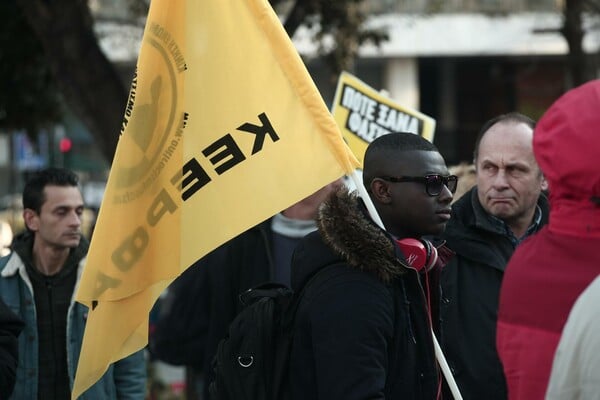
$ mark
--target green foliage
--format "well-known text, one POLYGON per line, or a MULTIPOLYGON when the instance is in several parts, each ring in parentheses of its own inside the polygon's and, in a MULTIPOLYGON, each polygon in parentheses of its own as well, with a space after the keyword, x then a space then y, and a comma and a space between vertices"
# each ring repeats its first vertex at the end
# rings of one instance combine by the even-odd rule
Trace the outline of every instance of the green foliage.
POLYGON ((41 46, 18 7, 13 0, 1 0, 0 5, 0 129, 25 129, 30 133, 59 120, 61 116, 61 106, 59 92, 55 85, 41 46))

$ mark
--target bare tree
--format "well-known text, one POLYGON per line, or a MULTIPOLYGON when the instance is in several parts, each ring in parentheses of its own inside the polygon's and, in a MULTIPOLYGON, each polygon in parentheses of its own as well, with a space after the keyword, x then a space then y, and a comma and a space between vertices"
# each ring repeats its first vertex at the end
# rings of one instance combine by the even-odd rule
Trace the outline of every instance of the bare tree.
MULTIPOLYGON (((2 0, 16 1, 40 44, 49 68, 65 102, 86 125, 107 160, 112 160, 116 147, 127 96, 127 87, 101 49, 94 31, 94 20, 87 0, 2 0)), ((307 22, 318 23, 318 38, 333 34, 337 45, 328 50, 331 64, 335 72, 348 68, 356 55, 359 44, 366 40, 380 40, 385 36, 376 32, 361 31, 360 27, 365 18, 359 6, 364 0, 294 0, 270 0, 274 7, 280 7, 286 2, 290 10, 285 22, 285 29, 291 37, 300 25, 307 22)), ((127 6, 142 12, 147 10, 147 0, 128 0, 127 6)))
POLYGON ((125 107, 128 91, 115 69, 100 48, 93 29, 94 22, 86 0, 55 0, 50 2, 42 0, 16 0, 43 49, 48 65, 56 83, 67 103, 88 128, 105 157, 112 160, 118 139, 119 127, 125 107))
POLYGON ((583 45, 583 40, 586 33, 584 26, 584 18, 586 14, 600 16, 600 0, 565 0, 563 9, 564 19, 563 25, 560 31, 568 43, 569 51, 567 57, 567 61, 568 69, 572 86, 577 86, 595 78, 595 72, 593 66, 594 57, 586 54, 583 45))

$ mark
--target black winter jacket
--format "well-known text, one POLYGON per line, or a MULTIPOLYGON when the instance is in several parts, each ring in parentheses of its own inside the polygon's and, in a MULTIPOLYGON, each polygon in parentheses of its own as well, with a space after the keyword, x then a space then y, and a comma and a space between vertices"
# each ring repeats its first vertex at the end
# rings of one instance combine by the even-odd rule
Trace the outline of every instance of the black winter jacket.
MULTIPOLYGON (((452 205, 452 216, 442 237, 450 249, 456 253, 442 272, 442 347, 464 400, 503 400, 507 398, 506 385, 502 368, 496 350, 496 325, 500 287, 506 265, 515 248, 505 233, 490 221, 490 217, 480 205, 475 187, 452 205)), ((542 212, 542 219, 539 228, 547 223, 549 212, 547 198, 543 195, 537 200, 542 212)), ((445 399, 452 398, 445 386, 445 399)))
POLYGON ((441 262, 428 274, 429 281, 407 266, 403 255, 390 237, 370 220, 357 198, 343 190, 331 197, 321 208, 318 220, 319 231, 306 236, 297 248, 292 263, 292 289, 297 290, 304 285, 310 277, 325 266, 338 271, 334 274, 326 273, 327 279, 317 279, 306 293, 296 315, 290 370, 292 396, 293 400, 416 399, 435 400, 439 381, 428 315, 426 298, 422 287, 429 288, 435 322, 438 318, 436 314, 439 288, 436 283, 441 262))

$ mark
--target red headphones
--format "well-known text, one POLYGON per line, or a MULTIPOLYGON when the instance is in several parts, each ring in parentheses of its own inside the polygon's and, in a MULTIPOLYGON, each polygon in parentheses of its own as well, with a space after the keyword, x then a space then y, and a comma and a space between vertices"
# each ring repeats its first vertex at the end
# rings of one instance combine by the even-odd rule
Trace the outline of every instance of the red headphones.
POLYGON ((423 270, 428 271, 435 265, 438 257, 437 250, 429 241, 410 238, 404 238, 406 239, 396 240, 409 265, 419 271, 423 270))
MULTIPOLYGON (((431 270, 436 263, 438 258, 437 249, 429 241, 412 238, 404 238, 406 239, 396 240, 396 242, 399 246, 409 265, 410 266, 419 272, 424 270, 425 276, 425 285, 426 291, 423 293, 426 295, 427 303, 427 312, 430 328, 433 327, 431 315, 431 300, 430 295, 429 280, 427 277, 427 272, 431 270)), ((439 381, 437 392, 436 399, 440 399, 441 389, 441 378, 439 381)))

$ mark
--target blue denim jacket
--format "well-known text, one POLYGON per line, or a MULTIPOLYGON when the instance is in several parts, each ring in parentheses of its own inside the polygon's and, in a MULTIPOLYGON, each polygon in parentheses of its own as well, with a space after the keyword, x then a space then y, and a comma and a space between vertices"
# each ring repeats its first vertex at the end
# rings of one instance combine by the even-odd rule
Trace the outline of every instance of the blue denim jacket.
MULTIPOLYGON (((0 295, 9 308, 25 321, 25 327, 19 338, 19 360, 15 388, 10 399, 19 400, 34 400, 38 398, 38 337, 35 306, 31 284, 23 263, 19 256, 15 252, 0 259, 0 295)), ((138 351, 130 356, 112 364, 104 375, 90 388, 78 398, 82 400, 104 400, 108 399, 131 400, 141 400, 145 398, 146 384, 146 364, 143 351, 138 351)), ((74 294, 67 315, 67 355, 68 371, 72 387, 79 358, 87 315, 87 307, 74 301, 74 294)), ((79 263, 77 275, 76 293, 85 259, 79 263)))

